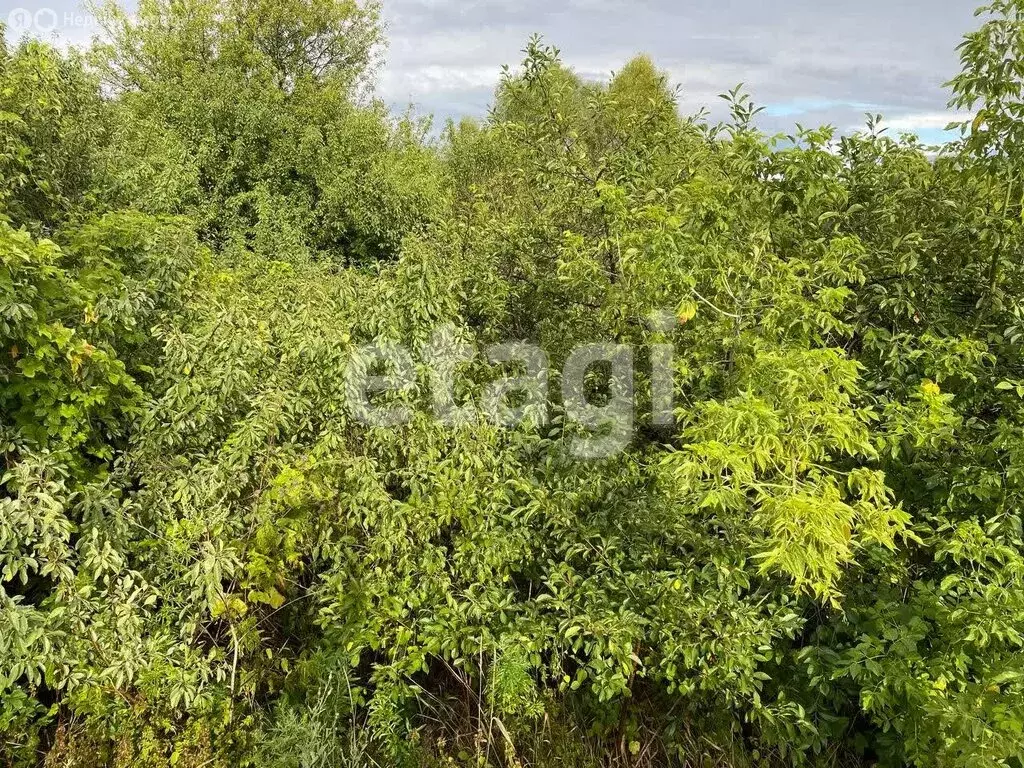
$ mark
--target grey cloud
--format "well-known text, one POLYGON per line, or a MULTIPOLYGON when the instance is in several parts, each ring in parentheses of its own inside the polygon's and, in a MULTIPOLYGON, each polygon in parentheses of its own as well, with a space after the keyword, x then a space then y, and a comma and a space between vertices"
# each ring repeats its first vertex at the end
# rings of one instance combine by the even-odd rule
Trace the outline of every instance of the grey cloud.
MULTIPOLYGON (((381 96, 390 101, 412 101, 443 118, 467 113, 484 114, 489 98, 483 96, 485 74, 493 87, 503 64, 517 65, 528 36, 536 31, 562 50, 564 61, 584 73, 609 73, 637 53, 646 52, 682 86, 682 109, 691 112, 705 105, 720 115, 716 95, 742 80, 759 103, 771 105, 830 102, 836 107, 806 110, 798 118, 807 123, 832 122, 845 128, 863 112, 842 105, 871 105, 892 116, 944 111, 948 95, 941 85, 959 69, 954 49, 963 33, 975 27, 974 0, 863 0, 857 4, 795 0, 784 5, 755 0, 703 0, 687 3, 664 0, 526 0, 516 3, 487 0, 384 0, 391 44, 381 79, 381 96), (416 92, 424 72, 431 72, 427 91, 416 92)), ((796 115, 763 119, 769 129, 792 125, 796 115)))
MULTIPOLYGON (((843 129, 861 122, 865 105, 894 118, 944 112, 948 96, 942 85, 959 70, 955 48, 963 33, 978 25, 972 14, 977 0, 860 0, 856 3, 827 0, 790 0, 784 4, 758 0, 449 0, 382 0, 389 44, 378 77, 378 95, 400 109, 411 102, 439 118, 485 115, 503 64, 518 65, 528 36, 536 32, 561 49, 565 62, 587 77, 605 77, 638 53, 648 53, 681 87, 681 108, 688 113, 708 106, 716 118, 724 112, 716 95, 742 81, 757 102, 773 108, 761 118, 766 130, 789 130, 797 120, 808 125, 830 121, 843 129)), ((98 30, 80 17, 81 5, 77 0, 0 0, 0 18, 6 19, 13 8, 54 8, 60 16, 59 36, 66 42, 84 43, 98 30)))

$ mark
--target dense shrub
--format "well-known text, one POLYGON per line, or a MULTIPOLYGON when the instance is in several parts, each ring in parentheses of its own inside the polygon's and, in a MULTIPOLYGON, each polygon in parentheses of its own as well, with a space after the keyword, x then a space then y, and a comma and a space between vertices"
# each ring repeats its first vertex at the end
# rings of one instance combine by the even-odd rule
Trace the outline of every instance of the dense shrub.
MULTIPOLYGON (((265 3, 248 0, 145 0, 133 16, 112 5, 99 11, 108 35, 85 56, 27 42, 0 55, 0 405, 4 459, 0 517, 0 754, 9 765, 278 766, 389 765, 1020 765, 1024 758, 1024 268, 1022 264, 1024 3, 999 0, 964 42, 950 103, 978 116, 938 150, 876 128, 843 137, 829 126, 772 138, 759 133, 751 98, 732 90, 728 123, 681 117, 666 76, 640 57, 604 85, 580 81, 541 40, 530 40, 522 67, 503 73, 488 120, 449 125, 438 142, 410 117, 394 118, 365 91, 380 32, 376 7, 341 0, 265 3), (523 339, 550 359, 550 413, 501 429, 476 411, 452 424, 437 418, 428 350, 466 346, 476 354, 458 367, 457 403, 485 403, 500 366, 486 361, 487 345, 523 339), (634 357, 635 422, 623 449, 592 460, 573 455, 580 429, 559 393, 563 366, 580 344, 628 344, 634 357), (370 343, 415 349, 415 384, 377 399, 414 415, 394 428, 367 424, 353 407, 352 384, 370 343), (665 364, 673 372, 674 419, 654 417, 665 364)), ((587 385, 608 396, 614 385, 598 374, 587 385)))

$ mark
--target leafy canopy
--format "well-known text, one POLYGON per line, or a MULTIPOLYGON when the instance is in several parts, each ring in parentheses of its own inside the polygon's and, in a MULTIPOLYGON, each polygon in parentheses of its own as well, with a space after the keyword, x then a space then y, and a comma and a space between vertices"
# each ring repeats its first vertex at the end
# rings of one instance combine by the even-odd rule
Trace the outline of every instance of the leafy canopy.
MULTIPOLYGON (((823 127, 766 137, 756 127, 757 106, 739 88, 725 94, 732 116, 723 124, 681 115, 667 77, 645 56, 630 61, 605 84, 582 81, 543 40, 530 40, 521 67, 502 72, 488 119, 449 124, 435 140, 426 121, 391 114, 369 88, 382 32, 379 7, 350 0, 143 0, 133 13, 112 4, 95 9, 106 33, 87 53, 62 53, 33 40, 0 47, 0 610, 0 754, 9 765, 157 766, 866 764, 1011 767, 1024 761, 1024 273, 1022 269, 1024 3, 1001 0, 981 10, 981 28, 965 36, 950 105, 978 115, 938 150, 880 131, 878 117, 853 136, 823 127), (415 418, 397 427, 370 427, 352 411, 349 384, 359 346, 381 341, 421 352, 439 328, 477 353, 457 370, 456 403, 480 404, 505 366, 486 360, 487 345, 523 339, 543 349, 551 364, 549 419, 502 430, 480 416, 451 427, 432 417, 431 369, 421 360, 413 387, 381 395, 380 404, 410 406, 415 418), (580 460, 567 448, 580 433, 559 397, 559 373, 575 348, 595 342, 629 345, 634 357, 635 425, 626 449, 597 460, 580 460), (673 423, 654 417, 659 365, 672 367, 673 423)), ((598 369, 587 379, 597 394, 610 386, 598 369)))

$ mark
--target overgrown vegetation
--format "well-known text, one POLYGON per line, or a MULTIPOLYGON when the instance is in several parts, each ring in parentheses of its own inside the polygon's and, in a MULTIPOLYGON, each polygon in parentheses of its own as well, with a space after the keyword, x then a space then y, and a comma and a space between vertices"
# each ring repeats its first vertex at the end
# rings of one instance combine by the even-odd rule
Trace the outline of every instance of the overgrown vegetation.
MULTIPOLYGON (((541 40, 530 41, 521 68, 503 73, 488 120, 450 125, 439 140, 421 120, 389 114, 367 85, 381 33, 377 8, 350 0, 142 0, 133 16, 112 5, 96 9, 106 35, 87 53, 63 53, 33 40, 0 48, 0 440, 5 455, 0 506, 0 762, 12 766, 698 766, 813 765, 1021 766, 1024 761, 1024 288, 1024 1, 996 0, 964 41, 950 105, 978 114, 937 156, 911 137, 814 129, 774 138, 760 134, 750 98, 734 90, 728 124, 681 117, 666 79, 646 57, 632 60, 607 84, 582 83, 541 40), (409 424, 371 428, 353 417, 345 392, 354 348, 379 338, 419 347, 440 327, 471 346, 527 339, 546 351, 557 370, 576 345, 608 340, 636 350, 637 425, 627 451, 583 461, 565 450, 573 429, 555 396, 549 423, 500 430, 481 417, 453 427, 432 418, 428 370, 416 388, 388 396, 418 407, 409 424), (669 427, 650 418, 653 345, 672 346, 678 423, 669 427), (648 321, 666 307, 677 315, 674 327, 648 321)), ((479 401, 496 368, 478 360, 461 369, 459 400, 479 401)))

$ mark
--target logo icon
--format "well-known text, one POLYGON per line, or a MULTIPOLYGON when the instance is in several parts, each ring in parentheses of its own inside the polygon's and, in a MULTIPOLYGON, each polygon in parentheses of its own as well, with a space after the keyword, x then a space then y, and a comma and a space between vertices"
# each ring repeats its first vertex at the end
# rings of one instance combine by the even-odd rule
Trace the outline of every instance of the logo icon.
POLYGON ((9 13, 7 21, 8 26, 13 32, 18 33, 28 32, 33 27, 33 14, 28 10, 24 8, 15 8, 9 13))
POLYGON ((35 26, 38 31, 45 34, 49 33, 55 30, 58 25, 58 17, 55 11, 49 8, 42 8, 35 13, 34 20, 35 26))

